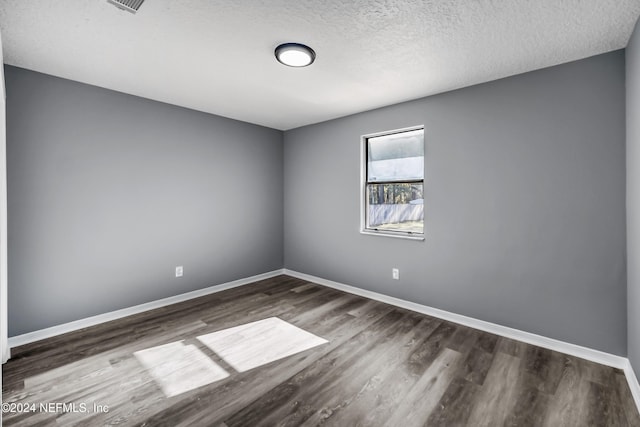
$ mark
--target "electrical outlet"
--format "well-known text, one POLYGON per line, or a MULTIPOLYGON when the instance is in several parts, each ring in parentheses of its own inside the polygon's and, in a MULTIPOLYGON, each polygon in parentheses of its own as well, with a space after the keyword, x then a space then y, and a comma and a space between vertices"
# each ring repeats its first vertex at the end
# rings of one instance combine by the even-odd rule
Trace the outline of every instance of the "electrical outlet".
POLYGON ((177 266, 175 269, 175 277, 182 277, 183 275, 183 266, 177 266))
POLYGON ((399 280, 399 269, 397 268, 392 268, 392 278, 395 280, 399 280))

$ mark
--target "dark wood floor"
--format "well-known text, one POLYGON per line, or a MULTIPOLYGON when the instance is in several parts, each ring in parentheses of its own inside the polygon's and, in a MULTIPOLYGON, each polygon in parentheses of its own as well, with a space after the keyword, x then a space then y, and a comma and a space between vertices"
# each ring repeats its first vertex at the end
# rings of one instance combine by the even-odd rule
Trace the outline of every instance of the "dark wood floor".
POLYGON ((289 277, 281 276, 20 347, 12 351, 12 359, 3 366, 3 402, 8 403, 86 403, 88 411, 51 413, 47 411, 4 413, 3 425, 74 425, 259 426, 263 425, 400 426, 640 426, 640 419, 622 371, 569 356, 289 277), (194 337, 273 316, 326 339, 330 342, 246 372, 237 372, 194 337), (137 351, 181 340, 195 346, 230 373, 228 378, 167 399, 158 385, 132 354, 137 351), (109 407, 106 413, 93 411, 93 402, 109 407))

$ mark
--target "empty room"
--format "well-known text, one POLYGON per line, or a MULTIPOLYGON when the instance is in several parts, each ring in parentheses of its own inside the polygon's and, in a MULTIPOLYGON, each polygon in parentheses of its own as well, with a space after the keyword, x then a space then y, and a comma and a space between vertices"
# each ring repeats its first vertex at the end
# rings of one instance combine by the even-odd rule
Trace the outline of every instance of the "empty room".
POLYGON ((1 1, 0 6, 0 348, 2 356, 2 425, 11 426, 528 426, 640 426, 640 0, 274 1, 65 0, 54 2, 1 1))

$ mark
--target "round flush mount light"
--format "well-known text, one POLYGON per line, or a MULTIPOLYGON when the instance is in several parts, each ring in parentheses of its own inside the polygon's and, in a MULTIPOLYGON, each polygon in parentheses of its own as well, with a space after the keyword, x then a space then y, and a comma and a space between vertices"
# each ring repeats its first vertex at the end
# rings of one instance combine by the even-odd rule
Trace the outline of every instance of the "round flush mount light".
POLYGON ((295 67, 304 67, 313 63, 316 56, 315 52, 309 47, 303 44, 295 43, 284 43, 275 48, 275 56, 278 61, 286 66, 295 67))

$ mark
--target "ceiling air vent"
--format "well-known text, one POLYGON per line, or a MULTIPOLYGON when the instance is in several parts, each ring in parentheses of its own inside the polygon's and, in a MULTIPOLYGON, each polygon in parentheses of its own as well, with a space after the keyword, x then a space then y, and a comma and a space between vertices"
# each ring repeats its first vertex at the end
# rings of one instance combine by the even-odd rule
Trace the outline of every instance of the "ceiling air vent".
POLYGON ((145 0, 108 0, 108 2, 113 4, 122 9, 134 13, 136 13, 144 1, 145 0))

